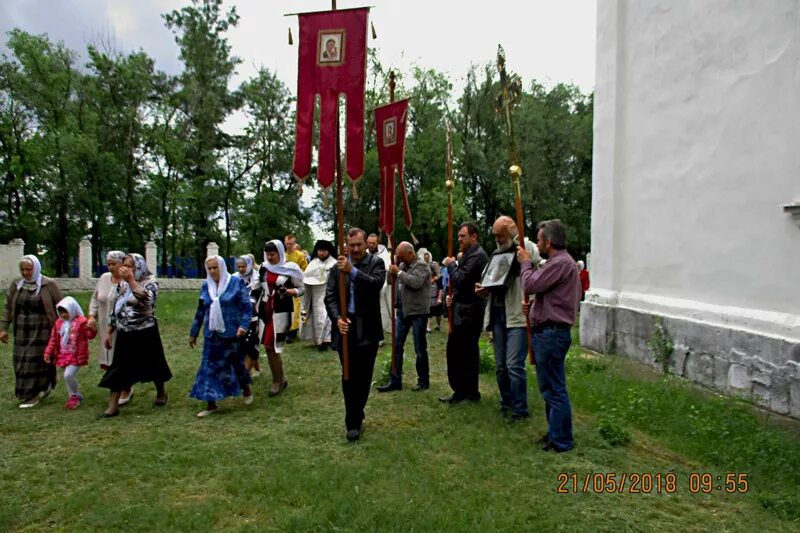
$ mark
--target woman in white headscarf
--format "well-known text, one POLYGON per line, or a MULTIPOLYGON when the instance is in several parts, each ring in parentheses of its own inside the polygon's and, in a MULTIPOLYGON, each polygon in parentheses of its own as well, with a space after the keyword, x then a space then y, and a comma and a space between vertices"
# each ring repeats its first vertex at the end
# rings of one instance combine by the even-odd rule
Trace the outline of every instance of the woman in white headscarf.
POLYGON ((272 381, 269 396, 279 395, 289 384, 284 374, 281 355, 286 335, 291 326, 294 307, 293 296, 303 296, 303 273, 297 264, 286 261, 283 242, 277 239, 266 242, 264 248, 264 260, 259 271, 259 278, 262 288, 261 298, 258 305, 260 325, 260 337, 265 347, 272 376, 272 381))
POLYGON ((255 267, 254 259, 252 255, 248 254, 237 258, 236 263, 237 271, 232 276, 241 278, 247 288, 253 309, 252 316, 247 335, 240 339, 244 356, 245 366, 253 378, 260 375, 259 352, 260 339, 258 333, 258 312, 257 305, 261 292, 261 287, 258 277, 258 273, 255 267))
MULTIPOLYGON (((115 250, 107 252, 106 259, 108 271, 100 276, 91 299, 88 315, 88 324, 97 329, 103 336, 108 329, 109 302, 116 293, 116 287, 120 284, 119 269, 125 256, 124 252, 115 250)), ((113 346, 116 336, 116 331, 112 336, 112 345, 110 349, 106 347, 104 342, 98 342, 98 362, 103 371, 107 371, 113 360, 113 346)), ((121 391, 119 405, 126 405, 134 395, 132 390, 121 391)))
POLYGON ((117 335, 114 344, 114 355, 112 363, 98 386, 110 389, 111 395, 107 408, 101 416, 106 418, 118 416, 120 392, 131 388, 136 382, 153 382, 156 390, 155 406, 164 406, 167 402, 165 383, 171 379, 172 374, 166 360, 155 315, 158 285, 144 258, 138 254, 127 254, 119 271, 121 281, 114 292, 114 297, 109 303, 109 324, 104 337, 106 347, 111 349, 114 331, 117 335))
POLYGON ((253 400, 250 375, 244 365, 243 354, 239 340, 247 334, 252 313, 248 289, 241 277, 229 275, 223 258, 218 255, 206 258, 207 279, 202 284, 198 306, 190 333, 189 344, 194 349, 199 331, 203 326, 204 334, 202 359, 190 397, 207 402, 206 408, 198 413, 198 417, 205 417, 217 411, 217 402, 228 397, 244 394, 244 404, 251 404, 253 400))
POLYGON ((301 329, 301 339, 312 341, 319 351, 324 351, 329 348, 331 341, 331 322, 326 310, 324 302, 325 291, 329 272, 336 263, 336 251, 332 243, 326 240, 318 240, 315 245, 312 254, 312 258, 304 273, 305 295, 303 301, 303 307, 306 317, 301 329))
POLYGON ((56 310, 57 303, 62 299, 62 294, 57 284, 51 279, 41 274, 41 264, 35 255, 26 255, 20 261, 19 266, 21 277, 13 282, 8 290, 3 314, 0 318, 0 342, 7 343, 9 339, 8 329, 10 325, 14 325, 14 345, 13 352, 14 368, 16 379, 15 394, 21 401, 19 408, 29 408, 34 406, 51 391, 56 382, 56 367, 44 361, 44 352, 49 340, 51 328, 58 318, 56 310))

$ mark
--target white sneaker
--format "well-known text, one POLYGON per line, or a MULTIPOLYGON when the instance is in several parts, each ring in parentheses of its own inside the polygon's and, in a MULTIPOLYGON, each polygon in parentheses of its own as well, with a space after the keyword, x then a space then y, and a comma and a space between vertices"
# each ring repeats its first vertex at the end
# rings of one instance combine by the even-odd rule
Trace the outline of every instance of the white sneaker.
POLYGON ((32 399, 27 401, 20 404, 19 407, 21 409, 26 409, 31 408, 35 406, 39 403, 40 398, 39 397, 35 397, 32 399))
POLYGON ((196 416, 199 418, 205 418, 218 411, 218 409, 213 409, 215 410, 203 410, 199 412, 196 416))
POLYGON ((254 395, 252 392, 251 395, 243 397, 243 403, 246 405, 250 405, 253 403, 254 399, 254 395))

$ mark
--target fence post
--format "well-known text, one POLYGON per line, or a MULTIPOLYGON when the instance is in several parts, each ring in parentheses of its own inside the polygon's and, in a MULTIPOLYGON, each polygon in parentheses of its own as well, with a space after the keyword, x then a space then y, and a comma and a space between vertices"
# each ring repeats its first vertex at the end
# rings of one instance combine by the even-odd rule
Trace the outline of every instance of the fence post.
MULTIPOLYGON (((145 245, 145 257, 148 268, 154 276, 158 277, 157 272, 157 245, 152 241, 148 241, 145 245)), ((166 273, 163 274, 166 276, 166 273)))
POLYGON ((79 279, 88 279, 92 278, 92 245, 89 236, 85 235, 81 239, 79 243, 79 279))
POLYGON ((205 257, 209 257, 220 254, 219 253, 219 246, 214 242, 209 242, 207 246, 207 256, 205 257))

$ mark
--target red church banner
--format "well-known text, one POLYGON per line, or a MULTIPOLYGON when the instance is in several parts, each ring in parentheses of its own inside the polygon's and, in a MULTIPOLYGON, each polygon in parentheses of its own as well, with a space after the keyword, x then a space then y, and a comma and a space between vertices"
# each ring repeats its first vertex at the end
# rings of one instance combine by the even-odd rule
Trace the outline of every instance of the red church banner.
POLYGON ((367 25, 368 8, 351 9, 299 14, 299 46, 296 133, 293 172, 297 179, 305 180, 311 172, 315 97, 320 95, 320 120, 317 176, 321 185, 326 188, 333 183, 336 163, 336 146, 338 130, 337 117, 338 97, 343 93, 346 98, 346 173, 353 180, 359 179, 364 173, 364 123, 367 25))
POLYGON ((408 100, 406 99, 375 108, 375 124, 377 132, 379 165, 381 170, 380 193, 380 209, 379 224, 385 233, 390 234, 394 233, 395 213, 395 172, 396 168, 402 195, 403 205, 406 224, 409 228, 412 222, 403 180, 404 149, 407 118, 408 100))

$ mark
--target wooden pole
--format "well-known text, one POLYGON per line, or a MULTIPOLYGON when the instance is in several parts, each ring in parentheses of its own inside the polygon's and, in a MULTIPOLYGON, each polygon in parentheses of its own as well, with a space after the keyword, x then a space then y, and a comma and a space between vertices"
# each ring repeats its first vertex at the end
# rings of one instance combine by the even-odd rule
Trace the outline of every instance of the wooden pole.
MULTIPOLYGON (((335 143, 336 171, 337 203, 337 227, 339 246, 339 255, 346 256, 346 250, 344 230, 343 211, 343 186, 341 172, 341 155, 339 121, 340 117, 339 108, 339 103, 337 97, 336 108, 336 126, 335 131, 336 139, 335 143)), ((339 286, 340 316, 347 321, 347 274, 339 270, 339 286)), ((343 370, 343 380, 349 381, 349 350, 348 335, 341 335, 342 360, 343 370)), ((331 0, 332 10, 337 10, 336 0, 331 0)))
MULTIPOLYGON (((445 184, 448 195, 448 228, 447 232, 448 238, 448 257, 453 257, 453 230, 452 197, 452 191, 454 187, 454 182, 452 176, 452 142, 449 122, 446 126, 446 164, 445 168, 446 180, 445 184)), ((453 334, 453 305, 447 306, 448 318, 448 333, 453 334)), ((449 269, 448 271, 448 294, 452 303, 453 291, 453 287, 452 280, 449 276, 449 269)))
MULTIPOLYGON (((391 286, 391 350, 392 372, 393 376, 397 376, 397 369, 396 348, 395 344, 396 336, 396 317, 395 313, 396 293, 396 278, 391 286)), ((392 217, 392 233, 388 234, 387 239, 387 243, 390 247, 390 262, 393 266, 395 262, 394 224, 396 210, 395 199, 395 194, 392 194, 393 203, 392 203, 390 216, 392 217)), ((395 101, 395 76, 394 71, 390 71, 389 76, 389 98, 391 104, 395 101)), ((395 187, 395 177, 396 169, 393 165, 390 170, 392 178, 392 182, 391 187, 395 187)))

